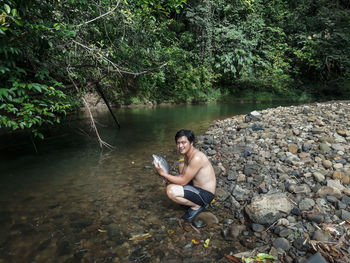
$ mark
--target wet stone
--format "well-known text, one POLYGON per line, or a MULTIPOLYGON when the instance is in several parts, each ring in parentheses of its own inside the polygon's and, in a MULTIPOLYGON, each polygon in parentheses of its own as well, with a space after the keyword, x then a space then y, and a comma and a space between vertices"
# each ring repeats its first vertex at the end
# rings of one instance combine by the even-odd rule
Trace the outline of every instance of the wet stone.
POLYGON ((141 262, 146 260, 147 258, 147 251, 145 249, 141 248, 138 248, 134 250, 131 254, 129 258, 129 262, 141 262))
POLYGON ((145 210, 149 210, 150 208, 149 204, 147 203, 140 203, 138 206, 139 209, 145 210))
POLYGON ((10 221, 11 219, 11 212, 7 211, 0 211, 0 224, 2 224, 10 221))
POLYGON ((107 226, 107 233, 110 239, 117 239, 121 237, 121 233, 119 227, 115 224, 113 223, 107 226))
POLYGON ((231 225, 231 226, 223 230, 222 233, 224 240, 229 241, 235 240, 246 228, 246 226, 244 225, 231 225))
POLYGON ((88 251, 88 249, 79 249, 75 251, 74 252, 74 258, 77 260, 81 260, 88 251))
POLYGON ((112 223, 113 222, 112 218, 108 217, 106 217, 101 220, 101 225, 108 225, 112 223))
POLYGON ((29 224, 19 223, 18 224, 14 224, 11 228, 11 230, 14 230, 19 231, 23 234, 26 234, 32 232, 34 230, 33 225, 29 224))
POLYGON ((228 218, 224 220, 224 224, 229 225, 231 225, 234 221, 232 219, 228 218))
POLYGON ((51 243, 51 239, 47 239, 47 240, 42 241, 39 245, 37 249, 39 251, 45 250, 50 244, 51 243))
POLYGON ((66 240, 58 240, 56 244, 56 254, 59 256, 70 254, 71 250, 71 246, 69 242, 66 240))
POLYGON ((92 219, 80 219, 76 220, 72 222, 71 221, 71 226, 78 229, 82 229, 87 227, 91 225, 92 225, 93 221, 92 219))

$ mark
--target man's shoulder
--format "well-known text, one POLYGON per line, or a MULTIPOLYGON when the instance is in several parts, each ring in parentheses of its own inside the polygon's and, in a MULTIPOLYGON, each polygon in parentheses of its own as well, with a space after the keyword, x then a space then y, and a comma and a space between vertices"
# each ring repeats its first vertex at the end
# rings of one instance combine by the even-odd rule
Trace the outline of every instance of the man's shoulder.
POLYGON ((202 152, 198 150, 198 152, 196 152, 195 156, 194 156, 196 160, 196 161, 200 162, 204 162, 208 161, 208 159, 206 155, 202 152))

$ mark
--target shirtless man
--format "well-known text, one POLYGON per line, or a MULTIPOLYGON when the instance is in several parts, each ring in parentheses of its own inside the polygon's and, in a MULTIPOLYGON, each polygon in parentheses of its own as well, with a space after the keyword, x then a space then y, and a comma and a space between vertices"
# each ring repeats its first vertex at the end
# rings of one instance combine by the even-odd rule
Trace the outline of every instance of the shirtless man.
POLYGON ((170 199, 179 204, 188 206, 190 207, 183 216, 182 219, 191 221, 207 207, 215 196, 216 182, 215 174, 212 166, 206 155, 197 149, 193 145, 195 137, 193 132, 189 130, 180 130, 175 134, 175 139, 179 152, 184 155, 184 163, 179 164, 179 176, 175 176, 165 173, 158 163, 154 164, 159 174, 172 183, 167 186, 167 194, 170 199))

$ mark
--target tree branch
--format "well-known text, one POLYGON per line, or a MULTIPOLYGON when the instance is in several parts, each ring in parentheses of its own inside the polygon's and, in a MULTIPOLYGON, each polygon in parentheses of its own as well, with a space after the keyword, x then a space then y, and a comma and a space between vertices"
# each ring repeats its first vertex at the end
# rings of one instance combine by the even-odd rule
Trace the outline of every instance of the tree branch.
POLYGON ((78 27, 80 27, 86 25, 99 19, 115 11, 119 5, 120 1, 121 0, 118 0, 118 1, 115 7, 106 13, 103 14, 93 19, 83 23, 79 24, 78 27))
POLYGON ((85 45, 75 40, 72 40, 74 43, 82 47, 89 52, 94 56, 101 58, 110 64, 114 69, 115 70, 107 70, 110 72, 114 72, 120 74, 120 75, 125 74, 132 75, 136 78, 138 76, 146 74, 150 72, 155 71, 166 66, 168 62, 167 62, 156 68, 151 69, 140 72, 132 72, 121 69, 121 67, 112 61, 102 54, 98 53, 99 54, 96 54, 96 50, 85 45))

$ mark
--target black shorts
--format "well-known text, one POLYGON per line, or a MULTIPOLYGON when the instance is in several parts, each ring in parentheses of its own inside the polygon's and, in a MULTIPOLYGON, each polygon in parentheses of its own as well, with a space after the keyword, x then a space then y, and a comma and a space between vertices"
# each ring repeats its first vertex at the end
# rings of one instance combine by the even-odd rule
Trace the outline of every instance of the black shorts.
POLYGON ((184 198, 198 205, 205 207, 210 204, 210 202, 214 199, 215 195, 214 194, 210 192, 195 186, 191 185, 185 185, 184 187, 183 185, 184 193, 184 198))

